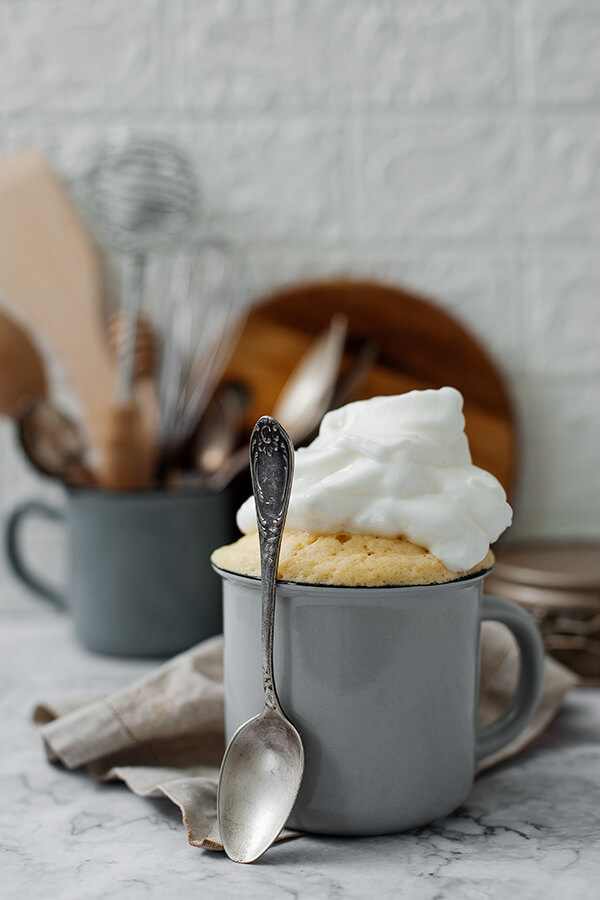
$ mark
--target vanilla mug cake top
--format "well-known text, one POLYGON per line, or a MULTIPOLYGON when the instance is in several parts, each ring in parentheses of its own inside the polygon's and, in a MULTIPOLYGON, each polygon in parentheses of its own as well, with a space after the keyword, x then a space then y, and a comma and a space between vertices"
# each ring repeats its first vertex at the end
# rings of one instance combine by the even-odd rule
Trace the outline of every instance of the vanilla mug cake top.
MULTIPOLYGON (((370 586, 443 583, 491 567, 494 561, 490 546, 511 523, 512 512, 502 487, 494 476, 472 463, 464 426, 462 395, 454 388, 447 387, 357 401, 327 414, 313 443, 295 452, 295 473, 277 577, 301 583, 370 586)), ((261 576, 254 501, 251 496, 238 511, 237 522, 244 536, 235 543, 215 550, 211 559, 218 568, 244 575, 261 576)))

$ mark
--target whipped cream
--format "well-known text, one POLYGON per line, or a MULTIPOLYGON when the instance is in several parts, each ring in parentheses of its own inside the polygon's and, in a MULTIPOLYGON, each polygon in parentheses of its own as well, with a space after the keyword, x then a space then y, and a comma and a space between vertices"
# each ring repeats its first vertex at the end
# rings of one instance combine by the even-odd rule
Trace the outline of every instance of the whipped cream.
MULTIPOLYGON (((467 438, 464 432, 463 398, 455 388, 445 387, 438 390, 412 391, 401 395, 377 397, 353 403, 328 413, 322 421, 319 433, 311 445, 295 452, 295 471, 286 529, 321 534, 341 532, 361 533, 385 537, 403 536, 428 550, 454 572, 467 571, 484 559, 490 545, 509 525, 513 515, 502 486, 493 475, 472 464, 467 438)), ((237 525, 246 534, 257 530, 254 501, 251 496, 238 510, 237 525)))

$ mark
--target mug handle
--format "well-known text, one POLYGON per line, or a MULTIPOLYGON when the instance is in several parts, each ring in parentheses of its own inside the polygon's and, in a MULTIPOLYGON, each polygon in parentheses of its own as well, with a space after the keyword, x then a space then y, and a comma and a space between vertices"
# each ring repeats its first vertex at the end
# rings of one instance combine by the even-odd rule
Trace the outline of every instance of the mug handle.
POLYGON ((51 521, 65 522, 65 514, 59 509, 41 501, 31 500, 18 505, 9 515, 5 535, 5 545, 7 558, 11 569, 16 577, 35 594, 52 604, 56 609, 64 610, 68 607, 64 593, 51 585, 30 570, 22 555, 20 547, 20 540, 21 528, 25 520, 30 516, 38 516, 51 521))
POLYGON ((510 743, 524 730, 531 720, 541 699, 544 681, 544 651, 541 636, 537 627, 529 615, 515 604, 504 599, 488 595, 482 596, 481 621, 496 621, 505 625, 513 634, 519 647, 521 663, 518 685, 506 711, 497 720, 485 727, 477 730, 476 745, 476 759, 479 760, 498 751, 510 743))

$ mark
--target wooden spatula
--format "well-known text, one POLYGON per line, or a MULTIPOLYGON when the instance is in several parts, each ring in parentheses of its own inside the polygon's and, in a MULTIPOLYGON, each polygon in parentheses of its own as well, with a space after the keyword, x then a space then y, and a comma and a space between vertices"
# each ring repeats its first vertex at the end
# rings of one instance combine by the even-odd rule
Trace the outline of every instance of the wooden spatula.
POLYGON ((12 318, 0 311, 0 415, 16 418, 29 402, 47 397, 47 382, 43 362, 38 351, 27 334, 12 318))
POLYGON ((50 341, 60 356, 84 409, 93 437, 100 438, 114 394, 114 375, 101 321, 101 282, 98 259, 93 245, 64 188, 40 153, 29 150, 0 161, 0 293, 8 304, 19 308, 33 327, 38 328, 50 341))

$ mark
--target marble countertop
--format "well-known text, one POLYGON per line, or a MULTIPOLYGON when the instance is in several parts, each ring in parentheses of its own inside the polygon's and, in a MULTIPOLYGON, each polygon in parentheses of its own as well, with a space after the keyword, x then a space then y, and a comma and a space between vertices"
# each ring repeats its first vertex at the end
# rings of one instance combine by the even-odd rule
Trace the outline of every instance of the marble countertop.
POLYGON ((600 690, 580 689, 572 692, 550 730, 524 755, 479 777, 467 803, 449 818, 407 834, 365 839, 301 838, 275 847, 255 866, 236 866, 222 855, 190 847, 177 809, 165 799, 141 799, 119 784, 100 784, 84 773, 69 773, 48 763, 29 717, 36 701, 67 694, 108 692, 148 670, 149 663, 112 660, 88 654, 76 644, 66 619, 46 613, 14 613, 0 617, 0 895, 10 899, 49 897, 59 900, 114 897, 123 900, 200 896, 220 898, 403 898, 414 900, 513 898, 520 900, 595 896, 600 880, 600 690))

